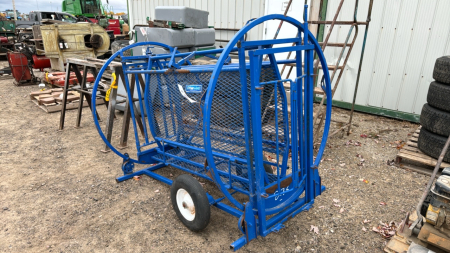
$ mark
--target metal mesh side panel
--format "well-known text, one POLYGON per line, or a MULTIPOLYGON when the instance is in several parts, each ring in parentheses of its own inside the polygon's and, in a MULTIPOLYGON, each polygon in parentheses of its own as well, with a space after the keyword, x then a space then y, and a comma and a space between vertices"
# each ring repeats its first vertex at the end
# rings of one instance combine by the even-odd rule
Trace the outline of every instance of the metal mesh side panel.
MULTIPOLYGON (((199 103, 207 88, 211 74, 210 72, 202 73, 187 73, 151 74, 148 98, 151 103, 150 112, 153 116, 151 120, 155 129, 157 137, 197 147, 203 148, 203 138, 202 123, 203 117, 199 103), (201 92, 195 93, 185 93, 188 85, 201 85, 201 92)), ((221 72, 214 93, 211 109, 211 130, 212 147, 214 151, 245 158, 245 137, 241 86, 239 72, 221 72)), ((276 108, 274 104, 274 84, 268 84, 264 89, 261 99, 261 113, 264 144, 264 149, 272 149, 275 138, 275 110, 278 110, 278 133, 280 141, 284 140, 284 121, 282 107, 281 85, 279 85, 276 108)), ((261 82, 276 80, 272 67, 262 67, 261 82)), ((250 76, 248 72, 247 77, 247 87, 249 95, 249 107, 250 105, 250 76)))
MULTIPOLYGON (((233 75, 220 79, 215 88, 214 95, 211 106, 211 124, 217 131, 213 131, 213 127, 211 127, 211 137, 216 136, 214 139, 220 139, 220 135, 229 139, 211 144, 214 151, 229 153, 236 157, 246 159, 245 133, 244 129, 243 106, 240 77, 239 72, 232 72, 233 75), (224 136, 222 129, 228 129, 227 135, 224 136)), ((278 140, 279 144, 286 143, 284 115, 282 104, 284 100, 282 96, 282 83, 278 84, 277 100, 276 98, 277 105, 275 107, 275 84, 270 84, 264 85, 261 97, 261 125, 263 136, 263 151, 265 156, 276 157, 276 136, 275 111, 277 109, 278 123, 278 140)), ((275 72, 272 66, 263 66, 261 70, 260 82, 267 82, 277 80, 275 72)), ((246 86, 248 95, 247 101, 249 110, 251 110, 251 93, 250 72, 248 69, 247 74, 247 82, 246 86)), ((239 170, 231 171, 248 179, 247 164, 241 164, 243 173, 241 175, 239 170)), ((276 175, 267 174, 269 180, 266 184, 272 183, 276 179, 276 175)), ((286 146, 278 145, 280 155, 284 152, 286 146)), ((221 177, 223 183, 226 184, 230 181, 225 177, 221 177)), ((233 182, 232 188, 238 187, 241 182, 233 182)), ((220 169, 221 165, 217 166, 219 160, 215 157, 216 168, 220 169)), ((250 112, 250 125, 252 116, 250 112)), ((282 160, 280 156, 280 164, 282 160)))
MULTIPOLYGON (((225 186, 230 189, 234 189, 248 194, 248 181, 247 166, 248 165, 236 162, 229 162, 228 160, 215 156, 214 158, 216 162, 216 167, 219 173, 221 179, 225 186)), ((181 148, 173 148, 165 153, 189 160, 190 162, 182 161, 166 155, 166 163, 170 164, 173 166, 180 166, 193 172, 207 175, 207 172, 204 168, 204 162, 206 158, 204 153, 181 148)), ((160 161, 164 161, 164 154, 159 154, 154 157, 160 161)), ((276 181, 276 177, 270 174, 269 178, 270 182, 276 181)))
POLYGON ((150 75, 150 87, 148 97, 151 104, 150 111, 153 115, 151 120, 155 129, 156 136, 168 140, 201 148, 203 147, 202 114, 199 102, 204 92, 206 92, 211 74, 209 71, 204 73, 197 73, 181 74, 177 73, 161 74, 154 74, 150 75), (189 85, 199 85, 202 87, 200 92, 196 93, 186 93, 186 87, 189 85))
MULTIPOLYGON (((201 99, 207 89, 212 72, 194 73, 180 73, 172 72, 165 74, 150 74, 150 88, 147 97, 150 103, 149 121, 153 124, 157 137, 167 140, 199 148, 204 148, 203 133, 203 117, 200 105, 201 99), (185 93, 189 85, 198 85, 202 87, 200 92, 194 93, 185 93)), ((241 88, 240 75, 238 71, 223 71, 219 75, 211 105, 210 128, 211 147, 214 152, 246 159, 246 151, 244 121, 243 104, 241 88)), ((263 149, 265 154, 270 153, 274 158, 276 136, 275 109, 278 113, 278 129, 280 155, 286 147, 281 144, 286 142, 283 108, 282 84, 278 85, 277 103, 275 107, 275 84, 265 85, 261 98, 261 112, 263 136, 263 149)), ((277 80, 274 70, 271 66, 262 66, 260 82, 265 82, 277 80)), ((248 191, 248 186, 241 181, 232 179, 230 184, 229 176, 221 175, 223 183, 237 189, 248 191)), ((247 178, 247 164, 232 164, 231 175, 247 178)), ((215 165, 218 170, 229 173, 228 161, 215 156, 215 165)), ((193 159, 200 159, 197 163, 204 164, 204 154, 198 153, 194 156, 190 156, 183 151, 175 156, 186 157, 193 159)), ((198 172, 202 169, 185 162, 178 161, 177 164, 191 170, 198 172)), ((249 97, 247 101, 250 109, 251 97, 250 74, 247 70, 247 89, 249 97)))

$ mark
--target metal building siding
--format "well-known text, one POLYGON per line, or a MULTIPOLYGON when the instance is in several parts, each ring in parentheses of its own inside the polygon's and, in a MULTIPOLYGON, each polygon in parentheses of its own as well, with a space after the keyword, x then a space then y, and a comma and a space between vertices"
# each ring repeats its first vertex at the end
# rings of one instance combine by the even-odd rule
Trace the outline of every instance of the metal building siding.
MULTIPOLYGON (((450 1, 442 0, 375 0, 373 7, 372 16, 367 41, 356 104, 412 114, 420 114, 423 104, 426 103, 426 98, 429 85, 433 80, 432 75, 435 59, 441 56, 450 54, 450 16, 447 12, 450 8, 450 1)), ((360 26, 358 38, 334 98, 334 100, 351 103, 353 95, 365 26, 360 26)), ((330 41, 344 42, 349 26, 335 26, 330 41)), ((338 20, 351 20, 355 1, 345 1, 338 20)), ((366 18, 369 0, 360 0, 358 11, 358 20, 363 22, 366 18)), ((324 51, 328 61, 334 63, 339 56, 340 48, 328 48, 324 51)), ((335 14, 339 1, 328 1, 327 12, 327 19, 331 20, 335 14)))
MULTIPOLYGON (((372 15, 367 41, 356 104, 369 108, 373 113, 375 108, 381 115, 385 109, 399 113, 396 117, 403 117, 402 112, 406 115, 419 114, 426 99, 429 83, 433 81, 432 74, 435 59, 444 55, 450 55, 450 16, 448 12, 450 8, 450 0, 374 0, 372 15)), ((279 13, 279 8, 271 10, 264 3, 277 2, 279 0, 222 0, 218 1, 210 0, 128 0, 131 24, 146 24, 146 16, 153 18, 155 6, 165 5, 183 5, 209 11, 209 25, 218 28, 241 28, 249 19, 259 17, 269 13, 279 13)), ((356 42, 333 100, 348 103, 352 103, 364 33, 364 26, 360 26, 356 42)), ((355 0, 346 0, 338 17, 342 21, 348 21, 353 19, 355 0)), ((346 25, 336 25, 329 41, 334 42, 344 42, 350 26, 346 25)), ((329 64, 334 64, 339 56, 340 48, 328 47, 325 51, 325 55, 329 64)), ((357 17, 358 21, 365 21, 369 0, 360 0, 357 17)), ((339 0, 328 0, 327 11, 327 20, 332 20, 339 4, 339 0)), ((249 33, 249 40, 264 39, 264 28, 261 24, 258 28, 249 33)), ((216 39, 230 40, 236 32, 230 31, 216 31, 216 39)), ((280 38, 285 34, 296 34, 295 29, 285 24, 280 32, 280 38)), ((288 13, 298 20, 302 20, 302 13, 299 9, 288 13)), ((270 33, 276 29, 279 23, 274 21, 266 24, 270 33)), ((272 38, 274 34, 268 33, 265 37, 272 38)), ((326 25, 324 35, 328 32, 329 25, 326 25)), ((215 44, 225 46, 225 42, 215 44)))
MULTIPOLYGON (((130 20, 130 28, 137 24, 147 24, 146 18, 149 17, 152 21, 154 18, 154 11, 156 6, 184 6, 204 10, 209 12, 209 16, 208 25, 218 28, 229 28, 238 29, 242 28, 249 19, 264 16, 265 0, 219 0, 221 1, 213 0, 128 0, 130 20)), ((249 32, 248 39, 253 40, 261 39, 263 36, 263 25, 249 32)), ((216 39, 223 40, 230 40, 234 35, 236 31, 216 31, 216 39)), ((215 46, 225 46, 227 42, 217 42, 215 46)))

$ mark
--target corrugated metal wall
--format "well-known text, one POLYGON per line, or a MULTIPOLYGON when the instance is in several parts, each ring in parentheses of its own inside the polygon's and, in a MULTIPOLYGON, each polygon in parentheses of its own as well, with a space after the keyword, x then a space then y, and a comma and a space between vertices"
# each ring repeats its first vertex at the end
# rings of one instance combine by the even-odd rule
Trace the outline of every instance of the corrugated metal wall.
MULTIPOLYGON (((160 6, 185 6, 194 8, 204 10, 209 12, 209 26, 213 26, 216 28, 223 28, 240 29, 249 19, 259 17, 264 15, 265 7, 264 9, 265 0, 219 0, 221 1, 213 0, 128 0, 130 21, 130 28, 137 24, 146 24, 146 18, 148 17, 153 20, 155 7, 160 6)), ((223 40, 229 40, 234 36, 235 32, 233 31, 216 31, 216 39, 223 40)), ((263 28, 261 25, 258 29, 252 30, 249 34, 249 39, 252 40, 261 39, 263 36, 263 28)), ((227 42, 218 42, 215 46, 225 46, 227 42)))
MULTIPOLYGON (((450 54, 450 16, 448 12, 450 5, 450 0, 374 0, 372 15, 356 103, 371 109, 367 111, 383 114, 387 111, 398 113, 395 117, 419 119, 412 114, 420 114, 422 106, 426 101, 427 90, 432 79, 432 72, 435 59, 441 56, 450 54)), ((131 25, 146 23, 146 17, 153 18, 155 7, 164 5, 187 6, 209 11, 209 25, 218 28, 241 28, 248 19, 271 13, 278 13, 282 10, 278 8, 272 10, 265 5, 271 1, 277 6, 282 6, 282 0, 175 0, 128 0, 131 25)), ((352 102, 364 32, 364 26, 360 26, 357 40, 334 98, 338 102, 352 102)), ((264 35, 265 29, 261 26, 250 33, 249 40, 253 40, 273 37, 272 31, 276 30, 278 22, 273 22, 266 26, 268 33, 264 35)), ((350 26, 335 26, 329 42, 344 42, 350 26)), ((355 0, 346 0, 338 19, 344 21, 352 20, 355 0)), ((357 17, 358 21, 365 21, 367 14, 369 0, 360 0, 357 17)), ((341 49, 328 47, 325 51, 325 56, 330 64, 335 64, 341 49)), ((328 0, 327 9, 327 20, 332 20, 340 0, 328 0)), ((228 40, 236 33, 232 31, 216 31, 216 39, 228 40)), ((285 34, 289 37, 296 32, 291 25, 283 26, 280 38, 285 34)), ((297 8, 288 14, 302 21, 302 12, 297 8)), ((227 44, 218 42, 217 46, 227 44)), ((328 25, 325 29, 325 36, 328 30, 328 25)))
MULTIPOLYGON (((370 25, 356 104, 392 110, 404 113, 419 114, 426 99, 428 88, 431 81, 435 59, 441 56, 450 54, 450 16, 448 12, 450 8, 450 1, 444 0, 374 0, 372 18, 370 25)), ((364 31, 364 26, 361 25, 357 41, 338 89, 333 100, 351 102, 356 78, 364 31)), ((346 0, 338 20, 352 20, 355 0, 346 0)), ((336 41, 343 42, 348 32, 349 26, 336 26, 329 41, 336 41)), ((360 0, 357 19, 365 22, 369 0, 360 0)), ((328 62, 335 62, 339 55, 340 49, 327 48, 325 54, 328 62)), ((327 19, 331 20, 337 8, 339 1, 328 0, 327 19)))

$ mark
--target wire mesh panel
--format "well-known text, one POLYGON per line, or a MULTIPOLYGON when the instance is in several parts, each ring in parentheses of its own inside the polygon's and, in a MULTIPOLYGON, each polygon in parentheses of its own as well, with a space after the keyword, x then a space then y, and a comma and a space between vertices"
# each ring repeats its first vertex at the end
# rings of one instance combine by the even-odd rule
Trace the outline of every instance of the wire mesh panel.
MULTIPOLYGON (((211 72, 193 73, 182 73, 173 72, 165 74, 150 74, 150 87, 148 96, 152 123, 155 128, 156 137, 162 139, 203 148, 203 137, 202 124, 203 118, 201 105, 202 99, 209 83, 211 72)), ((229 71, 220 73, 219 81, 214 92, 213 102, 211 106, 211 137, 214 141, 213 150, 219 153, 238 156, 244 158, 245 146, 244 122, 240 79, 238 71, 229 71)), ((269 151, 274 140, 275 127, 273 123, 276 107, 282 117, 283 115, 282 104, 284 99, 278 91, 278 105, 274 107, 274 85, 265 91, 261 99, 263 105, 262 112, 264 123, 266 146, 269 151)), ((275 79, 272 66, 264 66, 260 81, 270 81, 275 79)), ((279 135, 281 139, 285 139, 284 132, 284 121, 279 122, 280 130, 279 135)), ((250 91, 250 79, 246 85, 250 91)), ((250 96, 247 101, 250 102, 250 96)))
MULTIPOLYGON (((177 188, 177 181, 190 178, 183 175, 174 180, 155 172, 169 165, 214 182, 224 196, 217 198, 207 193, 202 195, 202 203, 208 203, 239 218, 239 228, 245 234, 230 245, 234 250, 238 249, 259 235, 265 236, 282 228, 283 222, 299 213, 312 207, 315 198, 325 190, 317 169, 326 146, 331 114, 331 86, 326 61, 318 43, 309 33, 307 23, 302 24, 296 20, 282 15, 269 15, 248 22, 230 41, 226 48, 184 53, 180 53, 176 49, 157 42, 138 42, 116 52, 99 71, 100 77, 113 59, 120 55, 124 74, 124 80, 130 103, 137 102, 140 114, 134 105, 129 107, 129 114, 133 123, 138 159, 133 159, 126 153, 121 153, 109 143, 100 128, 97 117, 93 113, 94 121, 101 137, 114 152, 123 158, 122 168, 124 176, 117 178, 119 182, 144 174, 177 188), (323 138, 314 161, 313 152, 313 72, 314 50, 323 68, 327 107, 323 138), (295 25, 299 32, 298 36, 279 40, 247 41, 245 35, 258 24, 275 19, 295 25), (278 64, 297 64, 297 77, 293 80, 281 80, 278 64), (215 65, 194 65, 190 62, 197 54, 216 59, 215 65), (143 96, 137 88, 138 99, 134 98, 131 88, 141 76, 145 76, 145 90, 143 96), (123 56, 123 52, 137 46, 148 47, 143 56, 123 56), (275 54, 293 51, 297 57, 291 60, 276 61, 275 54), (155 45, 167 48, 170 53, 157 55, 151 52, 150 47, 155 45), (146 124, 142 124, 146 117, 151 133, 157 145, 151 148, 146 124), (148 168, 133 172, 134 163, 151 164, 148 168), (290 112, 283 84, 290 84, 290 112), (140 126, 146 142, 141 146, 136 125, 140 126), (239 63, 232 63, 231 52, 237 52, 239 63), (236 192, 244 193, 250 197, 234 197, 236 192), (273 46, 287 43, 293 46, 273 46), (130 86, 129 74, 133 76, 130 86), (263 60, 267 55, 270 61, 263 60)), ((98 77, 92 91, 97 90, 100 81, 98 77)), ((203 188, 198 184, 197 192, 203 192, 203 188)), ((195 179, 191 177, 189 185, 195 184, 195 179)), ((176 211, 181 205, 174 205, 176 211)), ((95 100, 92 105, 95 112, 95 100)), ((305 7, 305 21, 307 12, 305 7)))
MULTIPOLYGON (((211 72, 207 70, 205 72, 187 73, 172 72, 149 74, 149 87, 147 97, 149 105, 150 115, 149 119, 153 125, 155 134, 155 139, 176 145, 177 143, 197 148, 204 149, 203 130, 203 115, 202 111, 203 99, 211 77, 211 72)), ((221 175, 222 182, 231 188, 244 191, 248 191, 247 161, 244 120, 243 102, 250 104, 251 97, 243 98, 239 71, 221 71, 214 92, 213 100, 211 104, 210 128, 212 152, 222 155, 215 156, 215 164, 221 175), (223 157, 236 158, 240 161, 230 163, 223 157)), ((287 145, 287 137, 285 133, 288 126, 285 113, 286 102, 282 85, 274 83, 266 86, 261 98, 261 111, 263 135, 263 149, 267 157, 275 157, 276 139, 278 133, 279 151, 284 152, 287 145), (275 120, 276 113, 278 117, 277 124, 275 120), (278 91, 274 92, 277 86, 278 91)), ((267 82, 276 80, 276 75, 274 67, 267 64, 262 67, 260 78, 260 82, 267 82)), ((185 168, 192 168, 193 171, 205 173, 202 169, 206 158, 199 152, 195 157, 202 159, 197 165, 190 164, 185 168)), ((251 90, 249 70, 247 71, 247 81, 245 85, 249 95, 251 90)), ((185 151, 175 155, 193 160, 185 151)), ((269 175, 266 183, 270 183, 277 178, 269 175)))

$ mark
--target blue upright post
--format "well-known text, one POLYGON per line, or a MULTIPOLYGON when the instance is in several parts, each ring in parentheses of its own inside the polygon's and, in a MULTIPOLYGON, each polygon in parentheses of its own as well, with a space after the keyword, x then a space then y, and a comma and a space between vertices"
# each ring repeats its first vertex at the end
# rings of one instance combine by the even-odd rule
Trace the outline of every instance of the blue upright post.
MULTIPOLYGON (((304 151, 306 154, 306 158, 307 182, 306 198, 307 202, 308 202, 314 199, 314 174, 313 169, 311 166, 313 162, 313 107, 312 109, 313 103, 313 50, 305 50, 305 72, 306 72, 304 92, 305 102, 305 140, 304 151)), ((306 4, 304 7, 304 21, 303 25, 304 31, 304 45, 310 44, 309 34, 308 29, 307 14, 307 10, 308 6, 306 4)))
MULTIPOLYGON (((245 48, 240 47, 238 53, 239 51, 239 73, 241 85, 242 99, 243 116, 245 133, 246 152, 247 162, 247 169, 249 177, 249 194, 250 202, 253 207, 256 202, 255 189, 255 180, 254 173, 251 173, 254 167, 252 161, 254 160, 253 149, 252 135, 250 117, 249 112, 250 114, 249 101, 248 87, 247 80, 247 73, 245 55, 245 48)), ((241 38, 241 42, 244 42, 243 38, 241 38)))
POLYGON ((250 65, 251 96, 251 112, 253 139, 253 145, 255 165, 256 194, 258 215, 259 234, 263 234, 266 228, 265 223, 266 220, 264 200, 261 194, 265 193, 264 186, 264 176, 261 174, 264 173, 262 141, 261 118, 261 90, 264 88, 259 85, 260 79, 262 55, 254 55, 254 51, 249 51, 250 65))

